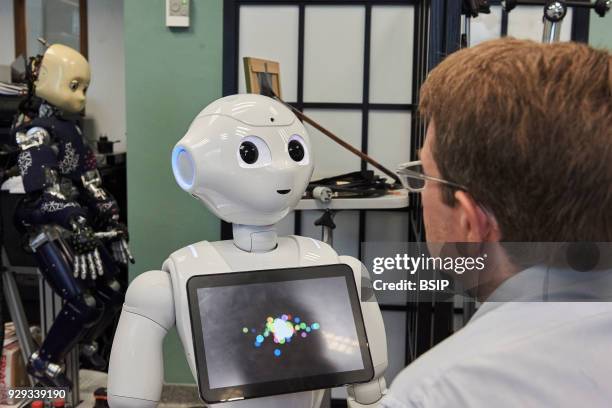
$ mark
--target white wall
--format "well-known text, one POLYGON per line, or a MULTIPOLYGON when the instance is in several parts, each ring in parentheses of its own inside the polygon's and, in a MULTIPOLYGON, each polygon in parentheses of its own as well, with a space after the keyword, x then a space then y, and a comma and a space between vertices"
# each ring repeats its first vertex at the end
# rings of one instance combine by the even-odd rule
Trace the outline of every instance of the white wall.
POLYGON ((13 4, 13 0, 0 0, 0 65, 10 65, 14 59, 15 54, 14 43, 14 23, 13 4))
POLYGON ((110 140, 120 140, 115 146, 115 151, 126 151, 125 83, 125 69, 123 23, 123 0, 88 0, 88 17, 89 61, 91 65, 92 79, 88 92, 87 110, 87 117, 93 118, 93 125, 85 129, 90 132, 89 138, 96 138, 101 134, 107 134, 110 140))

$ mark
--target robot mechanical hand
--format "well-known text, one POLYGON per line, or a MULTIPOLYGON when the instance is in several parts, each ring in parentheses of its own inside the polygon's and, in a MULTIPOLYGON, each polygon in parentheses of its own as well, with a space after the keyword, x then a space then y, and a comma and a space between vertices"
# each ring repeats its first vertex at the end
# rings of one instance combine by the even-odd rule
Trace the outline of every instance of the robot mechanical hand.
POLYGON ((104 275, 104 270, 103 265, 98 248, 100 244, 92 229, 88 226, 84 217, 79 216, 71 222, 72 230, 72 235, 70 242, 75 253, 74 260, 74 277, 83 279, 84 280, 88 278, 88 274, 91 279, 95 280, 98 275, 104 275))
POLYGON ((135 260, 131 253, 126 238, 120 238, 120 239, 112 242, 111 247, 114 259, 119 262, 127 265, 128 261, 132 264, 134 264, 135 260))
POLYGON ((127 265, 128 261, 133 264, 136 262, 132 255, 128 245, 129 238, 129 234, 125 225, 116 221, 114 221, 107 226, 107 231, 103 232, 95 232, 96 237, 103 239, 107 239, 110 243, 113 257, 117 262, 127 265))

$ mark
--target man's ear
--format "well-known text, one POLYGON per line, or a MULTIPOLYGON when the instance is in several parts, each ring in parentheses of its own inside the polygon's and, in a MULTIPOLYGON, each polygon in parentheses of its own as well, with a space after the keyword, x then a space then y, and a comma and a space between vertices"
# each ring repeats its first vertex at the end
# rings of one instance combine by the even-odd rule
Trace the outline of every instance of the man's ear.
POLYGON ((468 192, 457 190, 454 195, 457 203, 456 210, 459 211, 459 221, 462 234, 465 238, 465 242, 482 242, 499 241, 501 237, 497 223, 493 216, 482 209, 468 192))

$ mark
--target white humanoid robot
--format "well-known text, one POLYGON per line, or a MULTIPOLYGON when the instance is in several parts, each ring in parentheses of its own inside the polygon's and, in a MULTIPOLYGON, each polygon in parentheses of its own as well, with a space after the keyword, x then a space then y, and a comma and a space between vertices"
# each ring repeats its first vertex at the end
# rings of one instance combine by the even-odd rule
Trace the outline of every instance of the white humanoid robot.
MULTIPOLYGON (((162 342, 168 331, 176 325, 192 374, 197 378, 186 287, 189 278, 196 275, 344 263, 351 267, 360 292, 363 265, 355 258, 338 255, 329 245, 313 239, 298 236, 278 237, 274 225, 294 208, 304 193, 314 168, 309 138, 303 125, 286 106, 270 98, 253 94, 227 96, 212 103, 197 115, 186 134, 176 145, 172 154, 172 166, 177 183, 221 219, 233 223, 233 240, 195 243, 172 253, 159 271, 149 271, 138 276, 129 287, 112 349, 109 371, 108 395, 110 407, 156 407, 160 398, 163 379, 162 342)), ((375 406, 387 389, 383 375, 387 365, 386 338, 382 315, 376 302, 360 302, 374 369, 374 379, 368 383, 348 385, 349 407, 375 406)), ((293 407, 315 408, 321 404, 323 390, 286 394, 279 390, 279 395, 221 403, 222 407, 272 408, 293 407)))

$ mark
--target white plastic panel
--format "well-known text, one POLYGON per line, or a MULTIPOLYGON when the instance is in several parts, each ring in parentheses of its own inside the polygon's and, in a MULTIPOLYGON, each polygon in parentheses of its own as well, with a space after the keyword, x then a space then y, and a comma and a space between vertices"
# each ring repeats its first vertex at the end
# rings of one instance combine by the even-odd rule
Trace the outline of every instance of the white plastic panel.
POLYGON ((481 14, 476 18, 470 18, 470 46, 473 46, 485 41, 501 37, 502 6, 490 6, 491 14, 481 14))
MULTIPOLYGON (((315 170, 312 179, 315 180, 320 178, 334 176, 360 169, 360 159, 356 156, 345 149, 320 132, 309 125, 306 125, 313 149, 315 170)), ((359 149, 361 149, 361 129, 362 115, 361 111, 353 110, 305 110, 305 114, 312 118, 344 140, 359 149)))
MULTIPOLYGON (((543 6, 518 6, 508 14, 508 36, 524 39, 530 39, 539 42, 542 40, 543 26, 543 6)), ((560 41, 570 41, 571 37, 571 26, 573 14, 572 8, 568 8, 567 14, 563 20, 561 30, 560 41)))
POLYGON ((371 103, 412 103, 412 78, 414 31, 414 6, 375 6, 372 8, 371 27, 370 70, 370 93, 369 98, 371 103))
POLYGON ((365 11, 364 6, 307 6, 305 10, 304 65, 304 102, 341 102, 358 103, 362 102, 363 86, 365 11))
POLYGON ((388 367, 385 376, 388 388, 396 376, 405 366, 406 346, 406 312, 386 311, 382 311, 387 341, 388 361, 388 367))
MULTIPOLYGON (((400 163, 404 163, 410 160, 411 118, 411 113, 407 112, 387 111, 370 111, 368 125, 368 154, 390 170, 395 171, 400 163)), ((375 170, 377 174, 388 178, 385 174, 368 164, 369 169, 375 170)))
POLYGON ((243 57, 254 57, 276 61, 280 63, 281 90, 283 99, 290 102, 297 101, 298 26, 299 11, 297 6, 261 6, 241 6, 239 18, 240 25, 239 40, 239 94, 246 91, 243 57))
MULTIPOLYGON (((359 253, 359 211, 337 211, 334 220, 336 227, 333 234, 333 246, 339 255, 349 255, 357 258, 359 253)), ((323 213, 320 211, 302 211, 302 235, 321 240, 321 227, 315 226, 314 221, 318 219, 323 213)))

